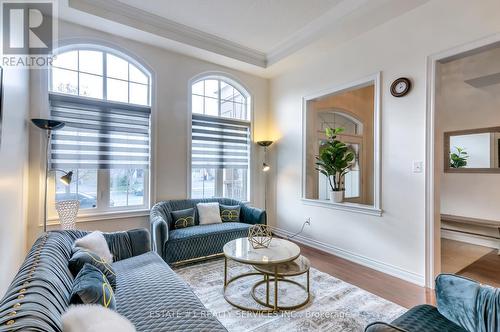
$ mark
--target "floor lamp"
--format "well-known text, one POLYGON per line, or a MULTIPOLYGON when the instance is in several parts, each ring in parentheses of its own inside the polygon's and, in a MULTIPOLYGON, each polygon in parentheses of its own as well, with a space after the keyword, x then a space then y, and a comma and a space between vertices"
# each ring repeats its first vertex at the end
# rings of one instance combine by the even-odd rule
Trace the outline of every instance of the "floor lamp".
POLYGON ((265 205, 265 210, 267 211, 267 173, 270 169, 270 167, 268 163, 267 162, 267 148, 274 142, 272 141, 258 141, 257 144, 262 147, 264 148, 264 160, 262 166, 262 170, 265 174, 265 191, 264 195, 265 205))
MULTIPOLYGON (((60 121, 44 119, 31 119, 32 123, 37 127, 41 129, 46 131, 47 135, 46 137, 45 156, 45 171, 44 194, 44 218, 43 231, 46 232, 47 230, 47 186, 49 171, 49 149, 51 138, 51 132, 63 128, 65 125, 65 123, 60 121)), ((68 184, 71 180, 72 172, 67 172, 61 180, 64 182, 65 180, 68 184)))

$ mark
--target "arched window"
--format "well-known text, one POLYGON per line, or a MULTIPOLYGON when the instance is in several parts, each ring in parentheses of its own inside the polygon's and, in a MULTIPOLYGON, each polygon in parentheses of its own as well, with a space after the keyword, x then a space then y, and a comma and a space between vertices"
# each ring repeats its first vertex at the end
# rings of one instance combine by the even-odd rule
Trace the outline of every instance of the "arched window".
POLYGON ((250 139, 251 131, 250 96, 248 92, 236 82, 226 77, 220 76, 208 76, 194 82, 191 88, 192 133, 191 142, 191 198, 227 197, 243 201, 249 200, 249 191, 250 139))
POLYGON ((60 49, 50 69, 49 80, 49 98, 51 118, 65 122, 65 127, 53 133, 52 137, 50 158, 53 174, 60 170, 73 173, 73 180, 68 187, 54 180, 52 200, 49 204, 62 200, 79 199, 82 213, 118 211, 149 207, 150 124, 151 104, 151 76, 141 65, 131 58, 115 50, 94 45, 74 45, 60 49))
POLYGON ((150 75, 137 64, 135 64, 116 51, 89 46, 73 49, 59 53, 52 64, 50 89, 52 92, 118 102, 150 106, 150 75))

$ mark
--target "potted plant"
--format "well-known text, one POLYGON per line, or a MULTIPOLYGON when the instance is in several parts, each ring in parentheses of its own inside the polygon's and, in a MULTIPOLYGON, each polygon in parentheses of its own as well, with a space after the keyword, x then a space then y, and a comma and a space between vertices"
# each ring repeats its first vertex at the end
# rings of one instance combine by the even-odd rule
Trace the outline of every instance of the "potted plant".
POLYGON ((468 154, 465 150, 464 148, 456 147, 455 146, 456 152, 451 152, 450 155, 450 168, 462 168, 466 166, 467 164, 467 159, 469 158, 468 154))
POLYGON ((349 171, 355 160, 355 154, 353 150, 344 143, 336 139, 337 135, 343 132, 344 128, 328 128, 324 131, 327 137, 327 141, 321 144, 319 154, 316 158, 317 160, 316 165, 319 167, 315 168, 321 173, 327 177, 330 187, 330 201, 338 203, 343 202, 345 189, 344 184, 344 177, 349 171))

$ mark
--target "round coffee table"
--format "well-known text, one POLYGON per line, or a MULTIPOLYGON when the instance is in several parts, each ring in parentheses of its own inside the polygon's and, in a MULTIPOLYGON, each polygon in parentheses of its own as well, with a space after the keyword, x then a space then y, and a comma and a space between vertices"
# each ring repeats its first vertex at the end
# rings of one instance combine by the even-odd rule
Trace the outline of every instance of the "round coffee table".
POLYGON ((269 247, 254 249, 247 238, 240 238, 229 242, 223 247, 224 257, 224 297, 226 301, 235 307, 244 310, 258 312, 269 312, 295 309, 304 305, 310 300, 309 288, 309 262, 306 257, 300 256, 300 248, 295 244, 287 240, 277 238, 273 238, 270 243, 269 247), (234 281, 244 277, 252 276, 259 275, 264 276, 264 279, 257 282, 253 287, 251 293, 252 297, 256 303, 268 308, 264 309, 250 308, 234 302, 227 297, 226 292, 227 286, 234 281), (298 285, 307 292, 307 300, 297 305, 289 306, 278 306, 278 287, 279 283, 284 281, 298 285), (256 271, 241 274, 228 279, 228 267, 227 262, 230 259, 243 264, 252 265, 256 271), (285 277, 297 275, 307 273, 307 288, 294 281, 285 279, 285 277), (255 293, 255 289, 263 283, 266 283, 266 301, 258 299, 255 293), (269 296, 269 283, 274 282, 274 303, 270 305, 269 296))

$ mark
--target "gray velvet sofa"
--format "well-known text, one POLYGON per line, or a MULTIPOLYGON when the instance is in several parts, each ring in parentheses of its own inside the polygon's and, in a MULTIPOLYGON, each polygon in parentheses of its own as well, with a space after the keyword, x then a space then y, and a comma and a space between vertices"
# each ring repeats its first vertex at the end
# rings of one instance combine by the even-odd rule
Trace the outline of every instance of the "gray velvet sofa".
MULTIPOLYGON (((117 278, 115 297, 118 312, 128 318, 135 326, 138 331, 227 331, 216 318, 211 315, 184 281, 180 279, 158 255, 150 250, 150 240, 148 231, 143 229, 105 234, 111 252, 115 258, 113 265, 117 278)), ((72 253, 72 243, 88 233, 80 231, 56 231, 47 233, 38 238, 0 303, 0 331, 30 331, 57 332, 61 331, 61 314, 67 309, 73 282, 73 277, 68 267, 68 261, 72 253)))
POLYGON ((214 198, 212 199, 192 199, 163 201, 159 202, 151 209, 150 216, 150 220, 153 248, 169 264, 192 261, 215 255, 222 253, 223 246, 228 242, 234 239, 247 236, 249 227, 254 224, 266 224, 266 211, 246 205, 240 201, 224 198, 214 198), (226 222, 219 224, 203 225, 199 225, 198 214, 195 215, 195 226, 179 229, 174 229, 171 214, 172 211, 182 210, 190 208, 195 208, 196 204, 202 202, 218 202, 225 205, 240 205, 241 207, 239 222, 226 222))
POLYGON ((460 276, 448 274, 441 274, 436 279, 436 295, 437 307, 429 305, 421 305, 414 307, 391 323, 375 322, 366 327, 365 332, 463 332, 500 332, 500 289, 495 288, 481 284, 473 280, 460 276))

